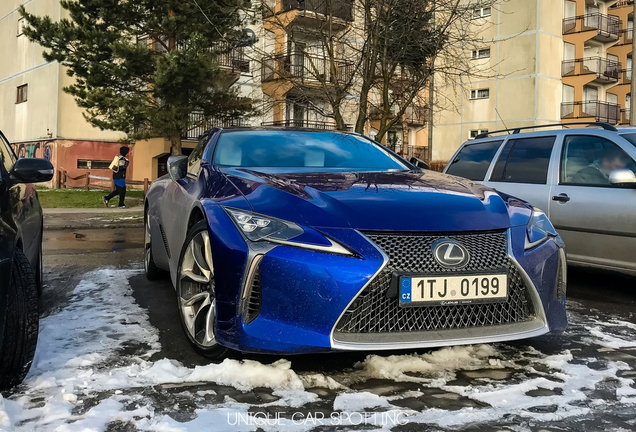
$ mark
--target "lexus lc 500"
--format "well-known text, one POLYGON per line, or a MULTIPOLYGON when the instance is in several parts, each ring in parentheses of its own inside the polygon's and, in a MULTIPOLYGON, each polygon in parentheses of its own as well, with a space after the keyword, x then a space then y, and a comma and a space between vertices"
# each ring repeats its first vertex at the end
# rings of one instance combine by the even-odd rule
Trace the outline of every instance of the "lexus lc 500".
POLYGON ((145 202, 145 270, 150 279, 169 274, 176 291, 176 303, 186 335, 196 350, 209 357, 221 357, 229 350, 285 354, 348 350, 404 349, 490 342, 527 338, 565 329, 566 266, 563 242, 544 213, 523 201, 465 179, 421 169, 380 144, 354 133, 285 129, 239 128, 212 130, 202 138, 190 156, 172 156, 168 163, 169 174, 152 183, 145 202))

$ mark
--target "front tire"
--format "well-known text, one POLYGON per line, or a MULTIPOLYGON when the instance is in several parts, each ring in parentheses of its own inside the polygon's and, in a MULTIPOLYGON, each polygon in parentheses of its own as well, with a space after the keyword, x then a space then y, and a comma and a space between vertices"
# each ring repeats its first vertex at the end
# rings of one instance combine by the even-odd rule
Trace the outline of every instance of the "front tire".
POLYGON ((177 273, 176 289, 177 299, 182 325, 188 339, 198 353, 208 358, 215 359, 220 359, 226 356, 228 349, 220 345, 215 338, 216 304, 214 270, 209 235, 209 229, 206 221, 200 221, 191 228, 188 234, 181 253, 177 273))
POLYGON ((157 267, 154 261, 152 254, 152 241, 150 220, 150 216, 146 213, 144 225, 145 226, 144 243, 144 266, 145 274, 148 280, 155 280, 160 279, 163 275, 162 270, 157 267))
POLYGON ((22 382, 30 369, 35 352, 37 343, 39 322, 38 303, 38 290, 35 278, 35 273, 28 260, 21 250, 16 250, 14 256, 7 296, 7 308, 5 319, 1 353, 2 357, 0 364, 0 389, 8 389, 22 382))

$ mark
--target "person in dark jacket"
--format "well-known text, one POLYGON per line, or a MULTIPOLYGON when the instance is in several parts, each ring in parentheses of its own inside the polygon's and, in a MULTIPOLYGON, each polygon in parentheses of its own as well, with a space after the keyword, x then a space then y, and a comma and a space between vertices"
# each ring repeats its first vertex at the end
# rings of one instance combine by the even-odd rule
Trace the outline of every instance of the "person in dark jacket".
POLYGON ((572 183, 581 184, 592 184, 590 185, 601 184, 608 185, 610 184, 609 177, 612 171, 616 170, 623 169, 627 166, 627 156, 623 151, 617 148, 609 148, 602 157, 576 173, 572 179, 572 183))
POLYGON ((117 195, 119 195, 119 208, 122 209, 129 208, 125 205, 126 185, 126 170, 129 165, 129 161, 126 157, 131 150, 127 147, 124 146, 120 148, 120 154, 115 157, 109 168, 113 171, 113 180, 116 188, 108 195, 103 197, 104 206, 108 207, 110 200, 117 195))

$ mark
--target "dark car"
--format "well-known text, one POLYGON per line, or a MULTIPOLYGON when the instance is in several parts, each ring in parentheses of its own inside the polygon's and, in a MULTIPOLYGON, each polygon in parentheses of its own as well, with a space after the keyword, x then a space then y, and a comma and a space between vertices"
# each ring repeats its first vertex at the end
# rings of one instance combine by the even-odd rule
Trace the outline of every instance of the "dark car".
POLYGON ((564 330, 567 324, 565 309, 566 270, 563 243, 544 213, 522 201, 467 180, 419 168, 363 135, 324 131, 251 129, 216 129, 204 137, 190 156, 171 156, 168 175, 154 182, 145 199, 145 269, 149 278, 157 277, 162 269, 170 273, 176 292, 176 301, 187 338, 199 352, 210 357, 222 357, 228 348, 244 352, 291 354, 345 350, 407 349, 516 340, 564 330))
POLYGON ((53 167, 50 162, 42 159, 17 159, 4 135, 0 131, 0 389, 6 389, 21 382, 29 370, 36 348, 39 321, 38 308, 38 295, 42 287, 42 232, 43 222, 42 211, 33 183, 48 181, 53 177, 53 167))

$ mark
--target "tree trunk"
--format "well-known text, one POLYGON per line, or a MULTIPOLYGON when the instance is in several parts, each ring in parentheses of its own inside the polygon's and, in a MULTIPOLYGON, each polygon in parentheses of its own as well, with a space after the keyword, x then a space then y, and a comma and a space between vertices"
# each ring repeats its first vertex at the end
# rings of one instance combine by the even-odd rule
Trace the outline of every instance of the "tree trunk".
POLYGON ((171 138, 172 155, 178 155, 182 154, 182 141, 180 136, 176 136, 171 138))

